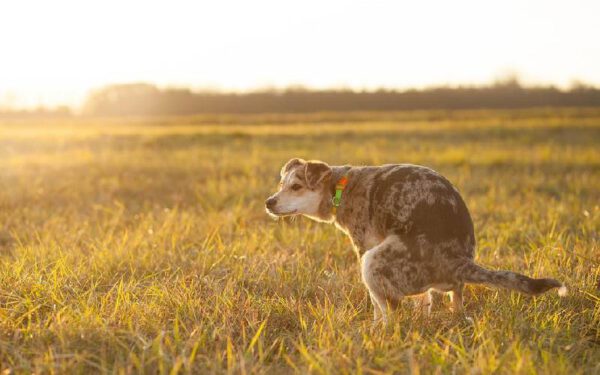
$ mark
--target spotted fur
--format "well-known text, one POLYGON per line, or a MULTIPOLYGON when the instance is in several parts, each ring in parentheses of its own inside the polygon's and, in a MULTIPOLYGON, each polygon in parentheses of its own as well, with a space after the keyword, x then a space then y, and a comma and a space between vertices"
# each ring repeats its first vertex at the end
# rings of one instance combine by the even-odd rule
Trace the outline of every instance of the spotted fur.
POLYGON ((282 169, 282 185, 280 191, 267 200, 267 210, 271 215, 302 214, 317 220, 333 223, 350 237, 360 261, 362 280, 368 289, 375 308, 375 317, 386 316, 387 309, 397 307, 404 296, 422 295, 427 311, 431 307, 429 291, 433 289, 451 293, 454 310, 462 311, 462 292, 465 283, 476 283, 502 287, 533 295, 539 294, 563 284, 553 279, 534 279, 513 272, 487 270, 473 261, 476 246, 473 224, 468 209, 456 188, 445 178, 430 168, 408 164, 400 164, 377 166, 329 166, 323 162, 292 159, 282 169), (331 201, 337 181, 344 175, 348 175, 348 183, 344 191, 341 204, 334 216, 331 201), (299 184, 303 185, 302 189, 291 191, 299 184))

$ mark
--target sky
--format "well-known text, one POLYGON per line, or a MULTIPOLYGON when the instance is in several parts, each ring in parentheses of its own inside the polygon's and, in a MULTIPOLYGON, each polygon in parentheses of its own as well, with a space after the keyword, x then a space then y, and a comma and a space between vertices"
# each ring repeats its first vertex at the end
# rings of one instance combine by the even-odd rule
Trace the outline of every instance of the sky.
POLYGON ((358 89, 427 87, 441 85, 484 84, 516 71, 527 84, 552 84, 567 88, 575 79, 600 86, 600 0, 504 0, 500 1, 444 0, 379 1, 321 0, 288 1, 284 0, 135 1, 119 0, 88 1, 80 0, 15 0, 0 2, 0 106, 24 107, 65 105, 78 106, 83 102, 89 90, 113 83, 146 82, 159 85, 230 91, 245 91, 258 88, 300 85, 315 88, 341 87, 358 89))

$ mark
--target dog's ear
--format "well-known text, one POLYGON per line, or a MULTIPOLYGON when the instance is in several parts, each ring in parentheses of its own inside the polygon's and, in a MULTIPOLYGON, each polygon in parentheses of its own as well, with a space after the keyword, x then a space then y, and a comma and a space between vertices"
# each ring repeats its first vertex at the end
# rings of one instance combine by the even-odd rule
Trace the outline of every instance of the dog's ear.
POLYGON ((305 163, 305 178, 307 186, 311 189, 315 187, 321 182, 331 175, 332 171, 328 164, 320 161, 310 161, 305 163))
POLYGON ((306 161, 302 159, 298 158, 293 158, 288 161, 282 168, 280 174, 282 177, 290 170, 295 167, 306 163, 306 161))

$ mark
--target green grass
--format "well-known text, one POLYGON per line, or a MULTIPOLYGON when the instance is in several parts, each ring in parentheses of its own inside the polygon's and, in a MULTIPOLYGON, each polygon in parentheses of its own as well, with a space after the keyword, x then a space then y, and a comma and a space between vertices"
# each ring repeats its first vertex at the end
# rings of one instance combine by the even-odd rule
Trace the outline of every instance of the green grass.
POLYGON ((557 374, 600 373, 600 246, 600 109, 519 111, 427 112, 241 116, 214 116, 162 119, 85 119, 6 121, 0 124, 0 368, 16 372, 223 373, 390 373, 557 374), (473 215, 478 243, 477 260, 488 266, 561 279, 570 287, 570 295, 560 299, 555 292, 533 298, 507 291, 469 285, 465 296, 466 308, 476 324, 465 324, 448 312, 448 301, 440 296, 431 318, 414 317, 409 300, 389 326, 373 326, 366 291, 359 280, 358 263, 348 240, 331 225, 317 224, 306 219, 273 221, 264 213, 263 200, 275 190, 280 166, 292 156, 324 160, 332 164, 372 164, 407 162, 431 166, 449 178, 462 193, 473 215))

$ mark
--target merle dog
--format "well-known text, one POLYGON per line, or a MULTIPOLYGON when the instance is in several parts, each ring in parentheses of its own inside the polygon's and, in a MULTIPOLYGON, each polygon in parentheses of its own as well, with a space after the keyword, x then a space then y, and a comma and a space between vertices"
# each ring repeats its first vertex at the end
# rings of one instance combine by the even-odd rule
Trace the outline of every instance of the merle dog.
POLYGON ((547 278, 535 279, 510 271, 495 271, 484 268, 474 262, 475 240, 473 224, 468 209, 456 188, 445 178, 431 169, 421 166, 406 164, 375 166, 330 166, 323 162, 292 159, 282 168, 280 190, 266 200, 267 213, 274 216, 303 215, 318 221, 333 223, 350 237, 361 262, 362 280, 367 287, 374 307, 374 318, 387 320, 387 308, 396 308, 404 296, 420 296, 421 305, 428 313, 431 308, 431 290, 450 292, 453 310, 463 313, 462 293, 465 283, 480 283, 502 287, 533 295, 558 287, 561 294, 566 293, 566 289, 559 281, 547 278))

